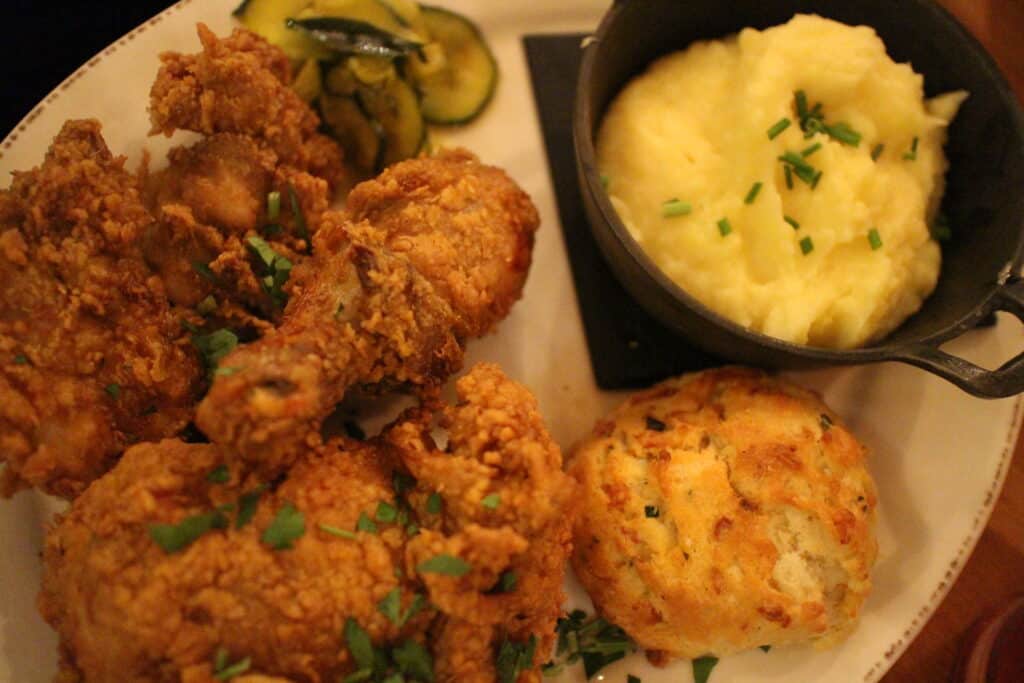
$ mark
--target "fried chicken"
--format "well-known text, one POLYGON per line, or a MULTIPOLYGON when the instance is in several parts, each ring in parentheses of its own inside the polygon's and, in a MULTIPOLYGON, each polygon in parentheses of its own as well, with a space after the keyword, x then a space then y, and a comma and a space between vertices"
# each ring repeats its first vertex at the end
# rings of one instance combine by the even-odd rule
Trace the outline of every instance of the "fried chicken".
POLYGON ((154 134, 184 128, 208 135, 193 146, 171 149, 167 168, 145 176, 147 203, 159 222, 143 237, 147 261, 165 279, 172 302, 194 308, 204 301, 202 313, 212 324, 265 331, 279 320, 287 288, 267 284, 268 263, 250 241, 257 237, 288 265, 295 265, 306 256, 321 213, 327 209, 334 189, 348 180, 339 149, 332 140, 316 132, 320 119, 289 87, 291 66, 283 51, 250 32, 240 29, 221 41, 201 23, 198 28, 204 51, 197 55, 166 54, 151 93, 150 114, 154 134), (269 215, 268 194, 276 191, 275 215, 269 215))
POLYGON ((336 681, 361 669, 368 680, 381 680, 385 669, 402 669, 407 679, 442 683, 497 681, 496 653, 512 648, 536 653, 520 670, 503 669, 504 680, 539 681, 539 665, 552 644, 572 520, 573 482, 562 471, 560 454, 543 425, 532 396, 493 366, 478 366, 457 384, 460 402, 456 407, 426 406, 410 411, 380 437, 365 443, 341 438, 305 453, 275 489, 262 490, 248 471, 231 464, 220 446, 169 441, 130 448, 115 469, 91 486, 50 531, 46 542, 40 611, 59 633, 62 674, 69 682, 213 683, 215 654, 223 648, 232 663, 250 657, 250 681, 286 680, 301 683, 336 681), (196 519, 207 520, 185 546, 168 551, 154 540, 173 525, 196 528, 196 519), (372 664, 352 643, 364 632, 378 655, 372 664), (436 422, 449 431, 447 448, 439 448, 428 433, 436 422), (427 674, 402 655, 417 652, 427 674))
POLYGON ((488 331, 521 294, 538 214, 526 194, 501 171, 484 165, 467 152, 454 152, 403 162, 352 191, 355 200, 344 213, 327 212, 314 239, 314 256, 293 271, 294 292, 279 328, 226 357, 221 364, 232 368, 230 376, 218 376, 197 414, 197 424, 214 441, 228 446, 271 476, 285 469, 327 416, 353 384, 404 384, 421 390, 436 387, 461 366, 465 338, 488 331))
POLYGON ((110 154, 96 121, 68 121, 55 138, 40 168, 15 174, 11 188, 0 192, 0 407, 0 460, 6 463, 0 490, 6 496, 25 486, 35 486, 51 494, 72 498, 110 467, 127 444, 174 435, 189 421, 201 379, 200 367, 169 308, 161 282, 147 271, 136 242, 152 221, 141 202, 136 178, 124 170, 124 159, 110 154))
POLYGON ((161 55, 162 65, 150 94, 150 115, 153 133, 172 134, 177 128, 209 134, 224 132, 248 135, 264 144, 277 155, 279 162, 324 179, 335 189, 347 178, 339 148, 331 139, 317 132, 320 122, 319 117, 290 87, 290 66, 285 54, 255 34, 243 29, 236 29, 229 38, 219 39, 203 24, 198 24, 198 33, 204 51, 194 56, 170 52, 161 55))

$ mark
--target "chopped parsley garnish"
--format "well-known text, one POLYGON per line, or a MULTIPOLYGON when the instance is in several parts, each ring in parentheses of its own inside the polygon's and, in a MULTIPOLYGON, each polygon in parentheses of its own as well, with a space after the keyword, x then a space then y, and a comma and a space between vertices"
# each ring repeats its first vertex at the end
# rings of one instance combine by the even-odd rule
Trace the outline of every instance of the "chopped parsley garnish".
POLYGON ((728 235, 732 232, 732 228, 731 224, 727 218, 721 218, 717 223, 718 228, 721 236, 724 237, 728 235))
POLYGON ((240 529, 247 525, 253 518, 257 510, 260 497, 267 487, 265 484, 258 486, 254 489, 241 495, 238 500, 238 504, 239 508, 235 523, 235 528, 240 529))
POLYGON ((378 610, 388 618, 392 623, 401 628, 426 605, 426 600, 424 596, 420 594, 415 594, 408 608, 404 612, 401 608, 401 593, 400 588, 394 587, 378 604, 378 610))
POLYGON ((358 538, 354 532, 349 531, 336 527, 322 523, 318 523, 318 528, 326 533, 348 540, 354 540, 358 538))
POLYGON ((215 297, 212 294, 207 296, 196 305, 196 312, 204 316, 211 314, 217 309, 217 302, 215 297))
POLYGON ((176 524, 153 524, 148 527, 150 537, 155 542, 166 552, 172 554, 184 550, 204 534, 214 529, 224 529, 227 525, 227 520, 220 510, 188 516, 176 524))
POLYGON ((251 658, 247 657, 233 664, 229 664, 229 652, 224 648, 219 648, 215 654, 214 665, 214 679, 221 681, 226 681, 238 676, 248 671, 251 665, 251 658))
POLYGON ((498 508, 500 504, 501 500, 500 495, 496 493, 485 496, 481 501, 481 505, 487 509, 494 510, 498 508))
POLYGON ((267 219, 272 223, 278 220, 280 214, 281 200, 281 196, 279 191, 270 191, 267 196, 267 219))
POLYGON ((302 512, 298 511, 292 503, 286 502, 278 511, 271 523, 262 534, 261 541, 275 550, 291 549, 295 541, 304 535, 305 529, 304 516, 302 512))
POLYGON ((277 253, 268 243, 258 236, 249 236, 246 241, 249 248, 258 258, 265 274, 260 277, 261 286, 279 308, 283 308, 287 300, 287 295, 283 290, 284 284, 288 281, 293 265, 291 261, 277 253))
POLYGON ((405 530, 407 535, 410 537, 417 535, 419 532, 419 528, 417 524, 412 523, 407 526, 405 530))
POLYGON ((24 353, 15 355, 13 360, 14 364, 19 365, 24 365, 28 363, 28 358, 24 353))
POLYGON ((824 132, 832 138, 843 144, 854 147, 858 147, 862 136, 848 124, 844 122, 840 122, 832 125, 825 124, 823 127, 824 132))
POLYGON ((518 580, 517 574, 511 570, 507 570, 500 575, 496 584, 490 592, 502 594, 512 592, 515 590, 518 580))
POLYGON ((830 417, 826 414, 822 413, 820 416, 820 425, 822 430, 826 431, 831 428, 834 423, 830 417))
POLYGON ((800 224, 796 220, 789 216, 783 216, 784 221, 790 225, 794 230, 799 230, 800 224))
POLYGON ((601 618, 592 618, 588 620, 586 613, 581 610, 575 610, 566 617, 559 619, 556 629, 557 641, 555 660, 544 665, 543 669, 544 675, 554 675, 567 665, 572 665, 582 660, 586 677, 589 679, 605 666, 623 658, 626 654, 635 650, 635 646, 623 630, 601 618))
POLYGON ((644 509, 645 517, 650 518, 658 518, 660 515, 660 510, 658 506, 654 505, 645 505, 644 509))
POLYGON ((759 646, 759 649, 766 653, 770 651, 772 646, 770 645, 761 645, 763 646, 759 646))
POLYGON ((802 254, 807 255, 813 251, 814 247, 813 242, 810 236, 806 236, 800 240, 799 244, 802 254))
POLYGON ((440 494, 435 491, 428 496, 426 503, 426 511, 431 514, 436 514, 440 513, 442 506, 442 500, 440 494))
POLYGON ((910 150, 903 155, 903 159, 906 160, 913 161, 917 159, 917 154, 919 139, 916 135, 913 139, 912 144, 910 150))
POLYGON ((647 430, 660 432, 664 432, 667 428, 666 423, 658 419, 648 415, 649 416, 645 416, 645 425, 647 430))
POLYGON ((293 186, 289 183, 287 189, 289 196, 291 210, 294 218, 299 237, 306 242, 307 249, 311 248, 311 242, 304 214, 297 194, 293 186))
POLYGON ((685 215, 691 213, 692 209, 691 203, 683 202, 676 198, 673 198, 662 203, 662 217, 675 217, 685 215))
POLYGON ((374 534, 378 533, 378 527, 374 522, 365 512, 361 512, 356 525, 356 530, 364 532, 374 534))
POLYGON ((208 264, 200 261, 193 261, 192 266, 196 273, 198 274, 203 278, 213 283, 217 283, 217 277, 208 264))
POLYGON ((871 154, 871 159, 875 162, 879 158, 885 149, 885 144, 879 143, 872 149, 871 154))
POLYGON ((527 643, 522 643, 511 641, 506 638, 501 643, 495 663, 499 683, 515 683, 520 673, 532 669, 537 643, 536 635, 531 635, 527 643))
POLYGON ((111 383, 104 387, 104 391, 115 401, 119 399, 121 394, 121 388, 119 384, 115 383, 111 383))
POLYGON ((229 468, 224 463, 207 473, 206 480, 211 483, 222 484, 230 482, 230 473, 229 468))
POLYGON ((398 513, 397 508, 393 505, 384 501, 380 501, 376 509, 375 516, 377 521, 384 523, 392 523, 397 519, 398 513))
POLYGON ((815 143, 809 146, 800 152, 802 157, 806 158, 810 156, 820 149, 823 145, 819 142, 815 142, 815 143))
POLYGON ((755 182, 750 189, 747 194, 744 200, 745 204, 752 204, 756 199, 762 187, 762 182, 755 182))
POLYGON ((692 660, 692 666, 694 683, 707 683, 712 671, 719 661, 717 657, 709 656, 705 656, 692 660))
POLYGON ((429 652, 415 640, 409 639, 387 651, 375 649, 369 636, 351 616, 346 621, 343 632, 346 645, 356 664, 357 670, 342 679, 342 683, 356 683, 364 681, 380 681, 384 683, 400 683, 411 679, 425 683, 434 683, 433 662, 429 652))
POLYGON ((791 124, 790 118, 782 118, 767 130, 768 139, 772 140, 786 130, 791 124))
POLYGON ((214 370, 222 358, 235 349, 238 343, 238 336, 229 329, 219 329, 208 334, 193 334, 191 341, 201 354, 208 369, 214 370))
POLYGON ((465 561, 458 557, 447 554, 440 554, 418 564, 416 569, 421 573, 430 573, 456 577, 461 577, 468 573, 471 569, 471 565, 465 561))
POLYGON ((867 234, 867 238, 869 243, 872 250, 876 250, 882 247, 882 241, 879 233, 876 228, 871 228, 867 234))

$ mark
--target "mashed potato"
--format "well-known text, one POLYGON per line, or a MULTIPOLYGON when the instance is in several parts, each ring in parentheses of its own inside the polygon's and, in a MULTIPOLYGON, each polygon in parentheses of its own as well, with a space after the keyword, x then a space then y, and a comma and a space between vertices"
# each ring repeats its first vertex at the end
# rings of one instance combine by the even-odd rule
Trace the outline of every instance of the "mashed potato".
POLYGON ((598 160, 614 206, 637 241, 668 276, 711 309, 748 328, 795 343, 836 348, 857 347, 887 334, 917 309, 934 288, 940 267, 940 250, 928 231, 941 197, 946 162, 942 150, 947 126, 966 94, 954 93, 924 101, 922 76, 888 58, 883 43, 870 27, 851 27, 815 16, 797 16, 787 24, 762 31, 747 29, 725 40, 699 43, 658 60, 625 87, 611 105, 598 133, 598 160), (806 95, 805 117, 798 116, 796 93, 806 95), (779 160, 789 152, 796 164, 779 160))

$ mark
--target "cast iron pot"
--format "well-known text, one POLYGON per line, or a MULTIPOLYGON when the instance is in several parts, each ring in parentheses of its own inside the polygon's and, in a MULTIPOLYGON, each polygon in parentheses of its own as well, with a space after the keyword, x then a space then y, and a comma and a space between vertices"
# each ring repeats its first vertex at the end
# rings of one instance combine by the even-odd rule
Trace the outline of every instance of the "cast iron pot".
POLYGON ((1017 277, 1024 244, 1024 119, 1008 84, 984 49, 953 17, 931 0, 732 0, 618 0, 608 12, 583 55, 573 116, 574 144, 583 203, 594 237, 617 278, 643 307, 677 333, 713 354, 733 361, 769 367, 790 368, 896 360, 909 363, 939 375, 972 394, 984 397, 1004 397, 1024 391, 1024 352, 992 372, 942 351, 939 345, 977 326, 995 311, 1009 311, 1024 322, 1024 283, 1017 277), (928 97, 960 88, 971 92, 950 128, 946 151, 950 161, 943 207, 953 229, 953 239, 943 246, 943 265, 936 290, 919 311, 889 336, 869 346, 852 350, 834 350, 788 343, 744 328, 716 314, 678 287, 649 259, 619 219, 604 190, 595 161, 594 137, 608 103, 630 78, 643 70, 653 59, 698 40, 724 37, 746 27, 764 28, 784 23, 797 13, 815 13, 849 24, 868 24, 876 30, 897 62, 910 62, 924 77, 928 97))

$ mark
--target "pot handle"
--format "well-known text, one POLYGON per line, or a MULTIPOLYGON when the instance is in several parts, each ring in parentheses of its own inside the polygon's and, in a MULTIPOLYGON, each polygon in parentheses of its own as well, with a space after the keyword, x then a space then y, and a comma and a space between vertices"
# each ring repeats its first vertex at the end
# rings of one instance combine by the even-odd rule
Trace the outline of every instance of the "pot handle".
MULTIPOLYGON (((1000 398, 1014 395, 1024 391, 1024 352, 1020 353, 995 370, 987 370, 965 360, 949 354, 934 346, 920 344, 909 347, 893 358, 929 371, 951 382, 972 395, 985 398, 1000 398)), ((1015 279, 1002 286, 993 298, 990 307, 990 311, 1003 311, 1011 313, 1024 323, 1024 280, 1015 279)))

